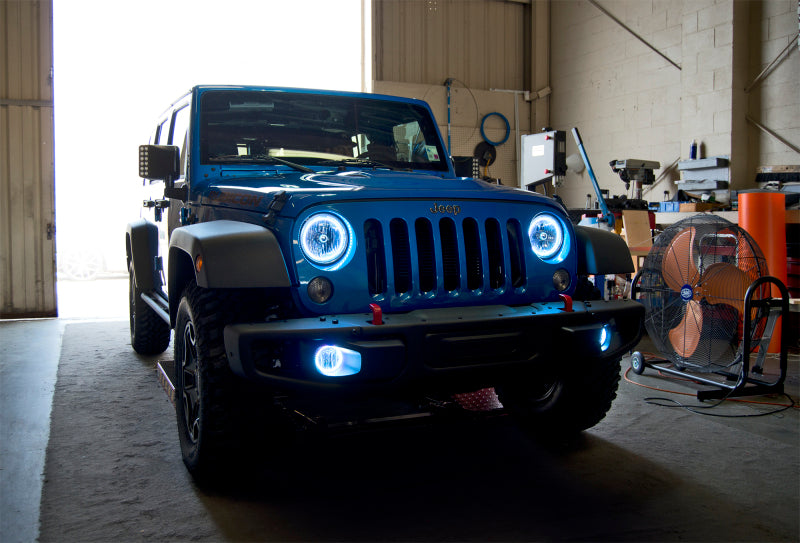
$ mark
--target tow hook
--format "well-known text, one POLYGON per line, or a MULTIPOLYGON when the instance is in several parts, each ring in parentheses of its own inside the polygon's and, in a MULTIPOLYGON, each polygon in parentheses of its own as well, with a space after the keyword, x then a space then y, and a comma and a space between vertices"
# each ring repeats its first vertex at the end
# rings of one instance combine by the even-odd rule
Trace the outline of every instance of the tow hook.
POLYGON ((376 325, 383 325, 382 315, 382 311, 381 307, 377 304, 371 303, 369 306, 372 312, 372 319, 371 324, 376 325))

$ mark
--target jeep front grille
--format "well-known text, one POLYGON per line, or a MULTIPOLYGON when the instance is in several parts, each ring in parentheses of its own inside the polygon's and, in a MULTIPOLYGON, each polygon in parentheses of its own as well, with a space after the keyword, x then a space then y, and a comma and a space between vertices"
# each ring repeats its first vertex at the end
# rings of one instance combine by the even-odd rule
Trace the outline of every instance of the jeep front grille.
POLYGON ((490 218, 486 219, 445 217, 432 220, 425 216, 409 221, 399 218, 390 219, 387 229, 380 219, 367 219, 364 224, 364 244, 366 248, 368 286, 370 295, 392 295, 421 294, 427 296, 461 291, 496 290, 523 287, 526 283, 526 276, 522 229, 518 220, 490 218))

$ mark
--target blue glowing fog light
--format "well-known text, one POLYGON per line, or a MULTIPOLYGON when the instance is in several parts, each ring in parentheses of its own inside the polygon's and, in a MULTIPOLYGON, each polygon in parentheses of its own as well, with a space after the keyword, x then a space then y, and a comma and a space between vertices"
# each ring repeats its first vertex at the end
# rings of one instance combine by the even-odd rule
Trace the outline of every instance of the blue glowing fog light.
POLYGON ((608 326, 603 326, 600 332, 599 341, 599 345, 602 352, 607 351, 610 345, 612 337, 612 333, 608 326))
POLYGON ((314 356, 314 361, 316 369, 323 375, 327 377, 338 377, 352 375, 358 373, 361 369, 361 354, 355 351, 331 345, 325 345, 317 349, 314 356))

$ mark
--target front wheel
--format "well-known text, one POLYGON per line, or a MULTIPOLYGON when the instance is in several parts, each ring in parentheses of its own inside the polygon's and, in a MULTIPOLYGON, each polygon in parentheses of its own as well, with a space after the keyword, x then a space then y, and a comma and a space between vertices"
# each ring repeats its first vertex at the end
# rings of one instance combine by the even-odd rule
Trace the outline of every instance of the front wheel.
POLYGON ((590 360, 580 364, 570 365, 567 369, 538 376, 530 379, 506 384, 496 387, 499 399, 503 405, 522 425, 536 433, 568 436, 592 427, 604 418, 616 396, 620 375, 620 358, 590 360))
POLYGON ((268 441, 271 448, 276 448, 279 442, 271 391, 251 384, 235 376, 229 367, 225 349, 223 332, 225 325, 253 317, 255 309, 261 307, 253 293, 242 294, 226 289, 206 289, 191 283, 184 291, 177 310, 174 349, 175 362, 174 367, 175 398, 177 425, 183 462, 194 478, 201 483, 213 483, 223 476, 231 475, 238 469, 247 468, 252 454, 257 453, 263 458, 266 450, 262 445, 268 441))
POLYGON ((237 436, 234 430, 236 397, 234 377, 227 366, 222 332, 224 324, 219 306, 220 298, 213 291, 191 284, 185 291, 180 301, 176 318, 174 351, 175 359, 174 374, 177 424, 183 462, 193 476, 201 478, 212 474, 225 464, 224 455, 233 448, 233 441, 237 436))

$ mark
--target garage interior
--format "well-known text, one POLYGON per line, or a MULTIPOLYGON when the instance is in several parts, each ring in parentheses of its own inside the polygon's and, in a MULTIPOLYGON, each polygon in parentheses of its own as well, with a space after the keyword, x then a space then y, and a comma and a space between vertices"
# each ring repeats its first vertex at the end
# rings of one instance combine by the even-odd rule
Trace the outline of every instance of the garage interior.
MULTIPOLYGON (((180 461, 171 406, 156 378, 155 364, 172 356, 142 357, 132 352, 125 315, 65 313, 62 302, 71 285, 56 282, 59 253, 55 237, 54 80, 52 3, 44 0, 0 0, 0 364, 0 537, 1 541, 268 540, 678 540, 797 541, 800 535, 800 359, 796 302, 788 315, 786 393, 722 402, 696 402, 698 385, 650 370, 637 376, 625 356, 617 399, 605 419, 571 443, 544 443, 523 433, 502 416, 313 441, 260 468, 250 479, 213 492, 196 487, 180 461)), ((478 174, 489 182, 526 188, 524 138, 550 128, 566 132, 566 158, 580 155, 570 129, 578 126, 601 189, 610 202, 636 197, 607 163, 633 157, 660 163, 640 191, 656 231, 705 209, 737 222, 736 195, 760 188, 786 194, 786 282, 797 302, 799 209, 795 195, 800 167, 800 3, 795 0, 466 0, 362 0, 371 25, 362 38, 371 51, 362 74, 362 90, 423 99, 430 104, 452 155, 478 161, 478 174), (694 152, 701 161, 713 160, 714 179, 691 177, 694 152), (494 158, 476 154, 489 142, 494 158)), ((600 203, 588 170, 572 159, 564 173, 530 188, 561 198, 567 208, 593 217, 600 203)), ((127 296, 127 278, 116 291, 81 283, 89 297, 127 296)), ((642 245, 631 225, 621 232, 633 249, 642 245)), ((770 349, 764 374, 775 373, 779 356, 770 349)), ((651 338, 643 338, 639 351, 657 353, 651 338)))

